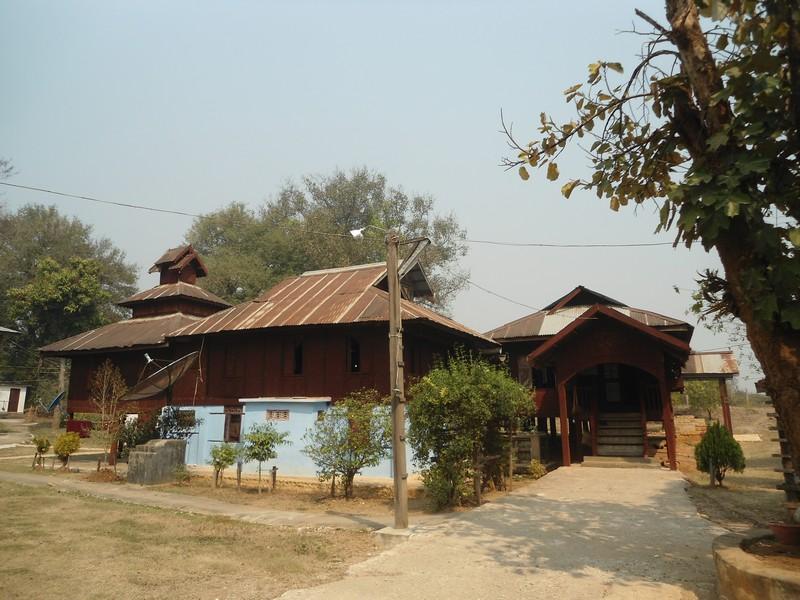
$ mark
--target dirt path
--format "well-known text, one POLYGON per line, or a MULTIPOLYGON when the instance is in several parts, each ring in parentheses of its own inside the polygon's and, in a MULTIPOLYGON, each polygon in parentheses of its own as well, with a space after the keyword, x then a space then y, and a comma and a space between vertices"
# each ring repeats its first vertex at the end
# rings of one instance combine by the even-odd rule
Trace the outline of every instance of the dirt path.
POLYGON ((16 473, 0 471, 0 480, 24 485, 47 486, 57 489, 137 505, 169 509, 187 513, 228 517, 243 521, 269 525, 303 527, 330 527, 352 529, 379 529, 389 525, 392 517, 349 515, 345 514, 298 512, 264 509, 241 504, 234 504, 209 498, 164 492, 134 485, 106 484, 75 480, 56 475, 16 473))
POLYGON ((713 587, 712 539, 725 531, 700 517, 684 491, 686 483, 677 473, 653 469, 597 469, 577 467, 558 469, 540 481, 505 498, 439 524, 418 528, 408 541, 350 569, 345 579, 309 589, 287 592, 282 599, 325 600, 361 598, 389 599, 422 598, 518 599, 523 598, 586 599, 711 598, 713 587))

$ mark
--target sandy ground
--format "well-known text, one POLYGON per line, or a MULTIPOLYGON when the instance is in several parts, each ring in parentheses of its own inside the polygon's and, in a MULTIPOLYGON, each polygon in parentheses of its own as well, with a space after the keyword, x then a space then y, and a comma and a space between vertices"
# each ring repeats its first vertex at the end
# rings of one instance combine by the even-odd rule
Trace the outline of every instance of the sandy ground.
POLYGON ((686 482, 676 473, 655 469, 605 469, 576 467, 562 468, 503 499, 437 524, 419 527, 408 541, 367 561, 351 567, 343 580, 285 594, 282 599, 325 600, 361 598, 389 599, 426 598, 514 599, 531 597, 568 599, 713 598, 714 573, 711 552, 711 540, 725 531, 700 517, 685 492, 686 482))

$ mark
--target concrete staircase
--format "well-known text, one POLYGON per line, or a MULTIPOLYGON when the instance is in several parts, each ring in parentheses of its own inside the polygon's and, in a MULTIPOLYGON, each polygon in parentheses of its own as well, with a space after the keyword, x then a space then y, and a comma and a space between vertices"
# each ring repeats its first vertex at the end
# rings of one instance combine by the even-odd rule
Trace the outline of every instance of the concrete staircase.
POLYGON ((641 420, 641 413, 603 413, 598 416, 598 457, 644 457, 644 433, 641 420))
POLYGON ((583 467, 606 468, 660 468, 659 464, 651 458, 639 457, 598 456, 585 456, 581 466, 583 467))

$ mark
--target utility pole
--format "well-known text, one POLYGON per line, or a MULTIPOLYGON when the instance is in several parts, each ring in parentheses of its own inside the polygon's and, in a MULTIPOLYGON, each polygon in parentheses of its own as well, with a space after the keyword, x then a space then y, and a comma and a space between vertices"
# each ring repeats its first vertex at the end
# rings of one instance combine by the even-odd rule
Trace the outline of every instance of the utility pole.
POLYGON ((406 529, 408 525, 408 506, 405 421, 404 370, 403 357, 400 280, 398 272, 398 251, 400 242, 398 234, 393 230, 386 234, 387 256, 387 268, 389 303, 389 356, 392 421, 392 452, 393 464, 395 529, 406 529))

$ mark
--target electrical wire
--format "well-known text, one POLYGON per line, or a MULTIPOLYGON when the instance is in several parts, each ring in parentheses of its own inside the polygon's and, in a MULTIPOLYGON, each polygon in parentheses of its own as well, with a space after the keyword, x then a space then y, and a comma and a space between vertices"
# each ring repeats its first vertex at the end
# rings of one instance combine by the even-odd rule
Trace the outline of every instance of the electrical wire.
MULTIPOLYGON (((555 243, 533 242, 517 242, 497 240, 467 239, 462 240, 464 243, 516 247, 569 248, 621 248, 642 247, 673 246, 673 242, 645 242, 623 243, 555 243)), ((84 195, 62 192, 46 188, 5 182, 0 182, 0 185, 26 190, 85 200, 103 204, 140 210, 171 214, 202 219, 205 215, 176 210, 159 208, 140 204, 126 203, 106 200, 84 195)), ((329 232, 307 229, 302 229, 301 233, 346 238, 350 238, 351 234, 335 232, 329 232)))

